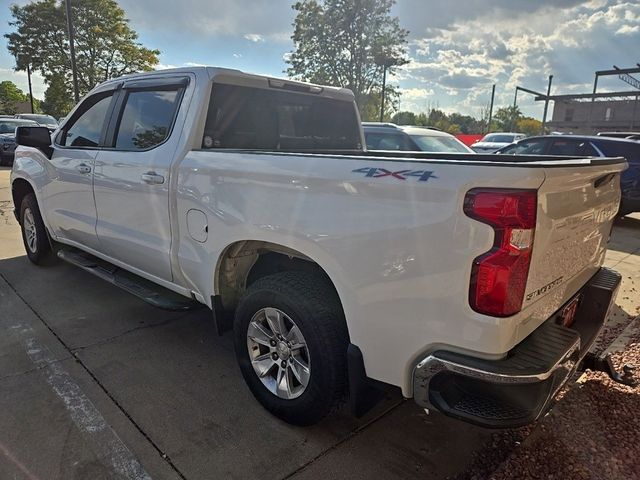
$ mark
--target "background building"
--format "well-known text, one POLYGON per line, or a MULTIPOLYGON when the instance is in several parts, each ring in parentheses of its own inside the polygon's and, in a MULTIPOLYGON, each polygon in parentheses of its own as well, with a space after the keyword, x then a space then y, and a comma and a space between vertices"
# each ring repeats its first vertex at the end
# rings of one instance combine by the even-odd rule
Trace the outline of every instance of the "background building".
POLYGON ((565 133, 590 134, 602 131, 640 131, 640 109, 638 96, 632 99, 610 100, 555 100, 551 122, 546 123, 550 130, 565 133))

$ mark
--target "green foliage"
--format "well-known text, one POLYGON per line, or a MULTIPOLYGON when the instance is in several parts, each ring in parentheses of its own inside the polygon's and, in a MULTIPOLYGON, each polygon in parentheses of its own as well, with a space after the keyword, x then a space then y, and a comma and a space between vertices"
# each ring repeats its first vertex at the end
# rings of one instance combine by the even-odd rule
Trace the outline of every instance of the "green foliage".
MULTIPOLYGON (((381 91, 373 91, 370 93, 363 96, 359 108, 362 121, 380 121, 381 97, 381 91)), ((400 94, 397 88, 386 84, 385 89, 385 106, 384 110, 383 121, 391 121, 393 113, 397 110, 400 94)))
POLYGON ((522 113, 518 106, 509 106, 507 107, 503 107, 498 109, 495 113, 492 120, 495 121, 496 126, 497 130, 506 132, 513 131, 517 125, 517 121, 523 117, 522 113))
MULTIPOLYGON (((446 114, 445 112, 437 108, 431 108, 426 112, 415 114, 414 112, 404 111, 396 113, 391 119, 394 123, 402 125, 428 126, 435 127, 452 134, 479 134, 484 132, 486 121, 479 120, 469 115, 464 115, 457 113, 446 114)), ((496 129, 498 124, 492 122, 496 129)))
POLYGON ((56 118, 65 117, 74 106, 73 97, 67 84, 64 77, 61 75, 54 75, 50 77, 48 88, 45 92, 44 102, 42 102, 41 107, 43 112, 56 118))
POLYGON ((412 112, 408 111, 401 111, 393 115, 391 119, 392 122, 399 125, 416 125, 416 114, 412 112))
MULTIPOLYGON (((76 60, 80 93, 84 94, 102 81, 129 73, 151 70, 158 62, 159 51, 147 49, 137 42, 137 33, 130 28, 124 12, 115 0, 75 0, 71 5, 74 20, 76 60)), ((4 35, 8 40, 8 50, 16 59, 16 70, 25 70, 28 63, 43 75, 47 83, 51 83, 54 77, 64 78, 66 84, 71 91, 71 76, 69 50, 64 2, 53 0, 41 0, 21 6, 15 5, 10 6, 13 19, 9 23, 16 31, 4 35)))
POLYGON ((29 97, 11 81, 8 80, 0 82, 0 113, 13 115, 13 114, 17 113, 17 104, 19 103, 28 101, 29 97))
POLYGON ((517 120, 517 130, 518 132, 526 134, 527 136, 538 135, 541 133, 542 127, 542 122, 533 118, 529 117, 524 117, 517 120))
MULTIPOLYGON (((397 17, 392 17, 390 11, 396 0, 299 0, 292 6, 296 13, 293 37, 294 49, 287 58, 288 67, 287 72, 292 77, 310 82, 345 87, 354 92, 363 119, 372 118, 376 100, 379 106, 379 93, 382 88, 383 64, 387 65, 387 76, 392 75, 396 66, 408 63, 406 47, 408 31, 401 28, 397 17)), ((388 105, 394 105, 393 99, 388 105)))

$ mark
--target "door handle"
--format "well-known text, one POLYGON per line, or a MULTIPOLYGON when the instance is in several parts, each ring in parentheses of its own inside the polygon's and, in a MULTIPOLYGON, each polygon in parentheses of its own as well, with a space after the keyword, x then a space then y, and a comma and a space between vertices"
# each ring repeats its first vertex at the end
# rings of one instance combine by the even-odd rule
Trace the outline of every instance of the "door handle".
POLYGON ((76 168, 80 173, 85 174, 90 173, 91 171, 91 166, 88 165, 84 163, 82 163, 78 165, 77 164, 76 168))
POLYGON ((160 175, 153 171, 151 171, 141 175, 141 178, 144 183, 151 184, 163 184, 165 179, 164 180, 164 176, 160 175))

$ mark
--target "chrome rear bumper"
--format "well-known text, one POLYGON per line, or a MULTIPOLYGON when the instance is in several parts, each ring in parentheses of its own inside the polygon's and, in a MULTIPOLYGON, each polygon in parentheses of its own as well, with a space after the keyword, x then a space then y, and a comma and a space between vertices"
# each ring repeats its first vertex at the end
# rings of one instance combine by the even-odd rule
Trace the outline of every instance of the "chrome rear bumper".
POLYGON ((578 368, 603 325, 616 294, 621 278, 617 272, 603 268, 577 293, 581 298, 574 324, 569 328, 559 325, 557 319, 559 313, 553 316, 507 354, 504 359, 497 361, 486 360, 443 350, 433 352, 416 365, 413 378, 414 399, 421 407, 437 409, 447 415, 480 425, 493 428, 507 428, 521 426, 535 421, 549 409, 557 392, 578 368))

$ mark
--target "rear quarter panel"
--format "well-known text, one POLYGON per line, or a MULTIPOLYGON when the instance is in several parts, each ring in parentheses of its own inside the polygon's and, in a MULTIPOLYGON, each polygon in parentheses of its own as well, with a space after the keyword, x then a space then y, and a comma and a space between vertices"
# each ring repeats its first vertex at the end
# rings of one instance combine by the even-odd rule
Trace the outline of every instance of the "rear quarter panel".
POLYGON ((191 151, 178 166, 177 205, 178 235, 174 236, 182 273, 192 288, 206 298, 215 293, 214 274, 219 257, 228 245, 240 240, 263 240, 297 250, 317 262, 334 282, 344 308, 351 341, 362 349, 368 376, 402 387, 405 395, 411 396, 410 375, 414 364, 421 354, 445 344, 455 350, 476 352, 489 357, 506 352, 518 338, 518 327, 523 318, 498 319, 476 314, 468 305, 469 276, 473 259, 490 248, 493 242, 493 231, 487 226, 466 217, 462 211, 464 193, 474 187, 538 188, 544 180, 544 169, 496 166, 480 166, 458 162, 413 162, 311 155, 280 155, 215 151, 191 151), (186 214, 191 209, 202 210, 207 217, 209 233, 204 243, 195 240, 187 233, 186 214), (367 176, 367 168, 385 169, 377 172, 406 172, 398 175, 367 176), (426 181, 406 173, 432 171, 426 181))

